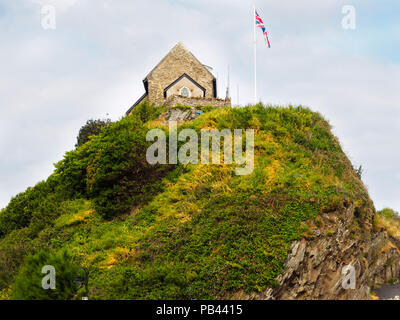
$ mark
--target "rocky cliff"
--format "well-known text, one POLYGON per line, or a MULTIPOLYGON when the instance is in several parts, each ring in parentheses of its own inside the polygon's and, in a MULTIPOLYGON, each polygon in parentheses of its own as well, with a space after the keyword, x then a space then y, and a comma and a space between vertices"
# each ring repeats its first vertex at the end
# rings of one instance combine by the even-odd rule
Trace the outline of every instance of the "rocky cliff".
POLYGON ((349 207, 341 212, 335 212, 319 216, 322 223, 322 228, 313 226, 313 237, 303 239, 293 243, 285 265, 285 272, 279 276, 279 286, 271 295, 278 299, 370 299, 371 288, 399 279, 400 252, 390 239, 386 231, 374 229, 373 220, 373 213, 369 212, 364 217, 364 221, 356 218, 354 208, 351 204, 349 207), (355 288, 344 289, 345 278, 348 273, 343 272, 346 266, 352 266, 355 270, 355 288), (352 237, 354 228, 359 228, 361 232, 359 237, 352 237))
POLYGON ((324 214, 313 220, 307 222, 311 232, 302 239, 293 242, 286 260, 283 273, 278 276, 278 284, 276 288, 271 288, 260 294, 245 295, 241 294, 236 297, 251 299, 289 299, 360 300, 368 300, 374 298, 373 290, 384 284, 395 283, 399 281, 400 271, 400 252, 396 244, 397 240, 389 235, 386 229, 376 225, 375 218, 375 212, 371 211, 363 213, 361 220, 357 215, 361 213, 354 211, 354 206, 350 204, 339 211, 324 214), (353 267, 355 271, 355 278, 354 287, 349 286, 350 276, 349 268, 353 267))

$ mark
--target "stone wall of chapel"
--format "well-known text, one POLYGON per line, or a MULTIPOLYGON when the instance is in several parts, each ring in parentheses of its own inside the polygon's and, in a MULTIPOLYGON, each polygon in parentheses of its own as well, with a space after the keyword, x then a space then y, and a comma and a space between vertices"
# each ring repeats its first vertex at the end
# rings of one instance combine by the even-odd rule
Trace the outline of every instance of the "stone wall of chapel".
POLYGON ((181 45, 177 45, 161 62, 150 74, 148 77, 148 100, 160 105, 164 103, 164 89, 174 81, 184 74, 186 74, 206 89, 206 98, 213 98, 213 82, 214 76, 191 54, 181 45))

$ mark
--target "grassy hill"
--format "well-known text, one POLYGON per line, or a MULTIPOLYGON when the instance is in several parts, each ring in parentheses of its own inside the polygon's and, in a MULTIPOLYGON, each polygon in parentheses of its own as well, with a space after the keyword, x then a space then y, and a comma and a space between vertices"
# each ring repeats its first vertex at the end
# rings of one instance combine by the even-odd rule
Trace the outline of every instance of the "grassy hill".
MULTIPOLYGON (((318 221, 318 215, 339 210, 351 203, 356 209, 358 219, 363 219, 363 212, 374 210, 364 186, 330 130, 330 126, 319 114, 302 107, 274 107, 258 105, 253 107, 216 109, 210 108, 197 119, 179 126, 178 130, 191 127, 199 132, 202 128, 255 129, 255 169, 251 175, 237 177, 234 165, 149 165, 145 159, 145 152, 150 143, 146 142, 145 135, 149 128, 168 128, 156 119, 161 110, 143 104, 130 115, 106 127, 101 134, 75 150, 67 152, 63 160, 56 164, 55 172, 46 180, 16 196, 0 214, 0 298, 7 299, 24 297, 24 292, 30 291, 30 298, 43 297, 39 282, 26 280, 44 277, 32 261, 57 259, 62 271, 65 266, 83 266, 90 271, 89 293, 90 299, 209 299, 228 298, 240 291, 249 293, 262 291, 277 285, 276 278, 283 270, 285 260, 292 242, 310 235, 306 221, 318 221), (32 283, 37 283, 38 289, 32 288, 32 283)), ((64 293, 59 287, 60 296, 78 300, 83 294, 82 289, 64 293)))

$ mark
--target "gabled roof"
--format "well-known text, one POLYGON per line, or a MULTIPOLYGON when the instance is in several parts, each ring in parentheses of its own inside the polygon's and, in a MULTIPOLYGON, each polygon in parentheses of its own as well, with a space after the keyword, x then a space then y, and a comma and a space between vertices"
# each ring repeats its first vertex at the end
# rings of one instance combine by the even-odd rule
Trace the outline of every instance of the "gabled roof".
POLYGON ((201 65, 211 76, 215 78, 214 76, 207 67, 200 62, 184 45, 180 42, 178 42, 168 53, 153 69, 149 72, 145 78, 146 80, 158 66, 175 50, 179 48, 184 50, 187 54, 191 55, 191 57, 201 65))
POLYGON ((165 94, 167 90, 180 81, 181 79, 186 78, 194 84, 203 91, 203 96, 205 96, 206 89, 203 87, 193 79, 185 73, 184 74, 179 77, 179 78, 174 81, 164 89, 164 94, 165 94))
MULTIPOLYGON (((215 77, 206 66, 199 61, 181 42, 178 42, 161 61, 149 72, 143 81, 144 86, 146 91, 144 95, 138 99, 134 105, 128 110, 126 114, 129 114, 135 106, 141 103, 148 95, 147 80, 148 78, 157 67, 175 50, 179 49, 183 49, 184 50, 186 54, 190 55, 197 63, 203 67, 205 71, 213 77, 214 95, 216 98, 216 87, 215 83, 216 79, 215 77)), ((186 74, 184 74, 165 89, 167 90, 167 89, 185 76, 197 86, 205 93, 205 88, 204 88, 190 77, 186 74)))
POLYGON ((143 94, 129 109, 126 113, 126 115, 130 115, 129 114, 133 109, 136 106, 142 102, 147 96, 147 92, 143 94))

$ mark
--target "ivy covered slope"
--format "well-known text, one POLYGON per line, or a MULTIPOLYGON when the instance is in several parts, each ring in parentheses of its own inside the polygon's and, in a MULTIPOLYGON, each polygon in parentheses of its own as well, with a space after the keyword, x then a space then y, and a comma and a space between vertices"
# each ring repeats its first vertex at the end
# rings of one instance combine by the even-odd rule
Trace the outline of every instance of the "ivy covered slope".
MULTIPOLYGON (((42 277, 41 271, 28 266, 37 265, 40 256, 44 264, 58 256, 59 265, 85 267, 90 271, 89 294, 91 299, 207 299, 229 298, 240 292, 252 293, 263 291, 276 285, 276 278, 283 270, 285 260, 292 241, 311 235, 305 222, 321 214, 340 210, 351 202, 360 212, 372 211, 373 207, 364 186, 330 130, 330 126, 319 114, 302 107, 286 108, 257 105, 253 107, 216 109, 210 108, 194 121, 183 124, 178 129, 193 128, 199 132, 202 128, 255 129, 255 167, 252 174, 245 176, 235 175, 235 165, 149 165, 145 160, 146 149, 151 143, 145 139, 148 129, 158 127, 168 130, 157 118, 161 110, 142 104, 129 116, 104 128, 100 135, 92 137, 87 143, 66 154, 64 159, 57 164, 54 174, 44 181, 16 196, 0 214, 0 297, 12 299, 24 297, 24 292, 36 292, 28 278, 38 274, 42 277)), ((78 299, 83 295, 83 289, 73 291, 67 284, 68 293, 60 292, 59 298, 78 299)), ((36 297, 43 299, 43 293, 40 288, 36 297)))

